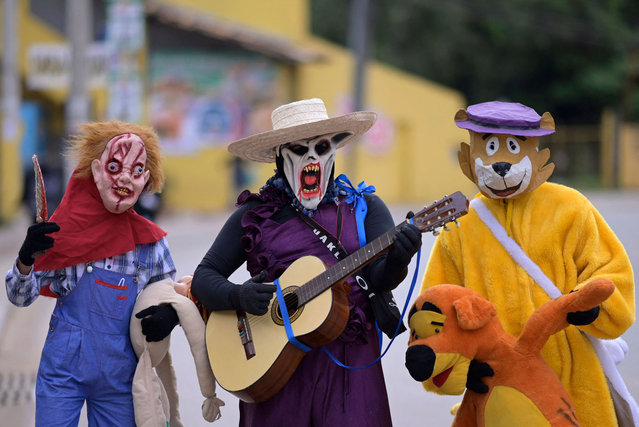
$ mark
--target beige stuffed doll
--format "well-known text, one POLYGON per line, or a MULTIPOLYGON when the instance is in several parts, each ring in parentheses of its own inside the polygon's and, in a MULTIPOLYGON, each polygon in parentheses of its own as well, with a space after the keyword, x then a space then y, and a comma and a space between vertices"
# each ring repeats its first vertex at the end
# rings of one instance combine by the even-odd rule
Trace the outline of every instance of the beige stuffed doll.
MULTIPOLYGON (((176 378, 169 351, 170 345, 170 335, 160 342, 147 342, 142 332, 141 320, 132 315, 130 326, 130 335, 134 350, 139 360, 133 381, 133 392, 135 420, 138 427, 151 427, 166 426, 168 421, 171 427, 182 427, 178 406, 179 401, 176 386, 176 378)), ((216 397, 215 388, 215 378, 209 364, 205 343, 205 325, 197 308, 191 300, 176 292, 175 287, 180 287, 180 283, 167 279, 150 284, 142 291, 136 302, 133 313, 151 305, 170 304, 178 314, 180 324, 184 331, 191 348, 202 395, 206 398, 202 406, 202 414, 205 421, 212 422, 220 418, 220 406, 224 406, 224 402, 216 397)))

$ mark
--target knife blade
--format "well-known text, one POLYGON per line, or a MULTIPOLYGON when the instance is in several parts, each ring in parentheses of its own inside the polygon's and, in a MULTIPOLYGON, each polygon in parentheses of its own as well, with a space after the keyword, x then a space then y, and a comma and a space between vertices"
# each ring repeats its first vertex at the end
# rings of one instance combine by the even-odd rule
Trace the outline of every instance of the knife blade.
POLYGON ((46 194, 42 173, 38 159, 38 156, 34 154, 32 157, 34 167, 35 179, 36 217, 36 222, 43 222, 48 220, 48 216, 46 194))

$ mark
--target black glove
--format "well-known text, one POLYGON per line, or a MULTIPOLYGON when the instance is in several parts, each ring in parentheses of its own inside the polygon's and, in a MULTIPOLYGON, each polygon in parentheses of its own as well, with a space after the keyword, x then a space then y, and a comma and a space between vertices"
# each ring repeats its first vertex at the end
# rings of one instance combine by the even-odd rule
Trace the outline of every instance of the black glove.
POLYGON ((566 319, 569 324, 576 325, 587 325, 595 321, 598 316, 600 312, 600 306, 597 306, 589 310, 573 312, 567 314, 566 319))
POLYGON ((265 284, 261 283, 266 279, 267 274, 265 270, 260 273, 234 289, 231 296, 234 306, 249 313, 256 315, 264 315, 268 310, 269 304, 277 287, 272 284, 265 284))
POLYGON ((60 227, 54 222, 40 222, 32 225, 28 228, 26 237, 19 251, 18 257, 21 263, 27 266, 33 265, 37 253, 53 247, 54 243, 54 238, 46 234, 54 233, 60 230, 60 227))
POLYGON ((490 376, 490 377, 494 376, 494 372, 488 363, 480 362, 475 361, 477 360, 471 360, 467 376, 466 388, 472 391, 481 394, 486 394, 489 390, 488 386, 484 384, 481 380, 484 377, 490 376))
MULTIPOLYGON (((600 306, 597 306, 589 310, 573 312, 567 314, 566 319, 569 324, 576 325, 587 325, 595 321, 598 316, 600 312, 600 306)), ((571 290, 570 293, 576 292, 579 290, 571 290)))
POLYGON ((150 342, 161 341, 169 335, 175 326, 180 322, 176 310, 170 305, 153 305, 135 314, 135 318, 141 319, 142 332, 146 337, 146 341, 150 342))
MULTIPOLYGON (((387 255, 387 265, 392 264, 401 270, 408 266, 413 256, 419 249, 422 243, 421 232, 416 226, 405 222, 396 232, 393 238, 394 245, 392 246, 387 255)), ((410 211, 407 217, 412 216, 410 211)))

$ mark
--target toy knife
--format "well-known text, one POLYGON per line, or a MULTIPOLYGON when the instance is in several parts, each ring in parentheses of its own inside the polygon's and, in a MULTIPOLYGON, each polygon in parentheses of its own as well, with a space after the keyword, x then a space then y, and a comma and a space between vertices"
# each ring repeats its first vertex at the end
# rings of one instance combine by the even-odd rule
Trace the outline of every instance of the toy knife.
POLYGON ((48 216, 46 194, 44 185, 43 178, 37 155, 33 154, 32 158, 34 166, 35 178, 35 187, 36 209, 36 222, 43 222, 48 220, 48 216))

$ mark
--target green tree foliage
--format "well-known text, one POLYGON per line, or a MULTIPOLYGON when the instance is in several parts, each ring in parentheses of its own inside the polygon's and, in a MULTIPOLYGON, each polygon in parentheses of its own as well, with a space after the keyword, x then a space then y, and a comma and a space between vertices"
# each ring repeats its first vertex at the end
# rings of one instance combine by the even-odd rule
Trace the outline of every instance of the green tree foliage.
MULTIPOLYGON (((603 107, 613 107, 627 119, 639 120, 639 93, 636 89, 639 76, 639 0, 370 0, 373 11, 370 56, 376 59, 461 91, 470 103, 499 99, 522 102, 540 111, 549 111, 567 121, 578 123, 598 121, 603 107)), ((342 45, 348 45, 350 2, 346 0, 311 0, 312 28, 315 34, 342 45)))

